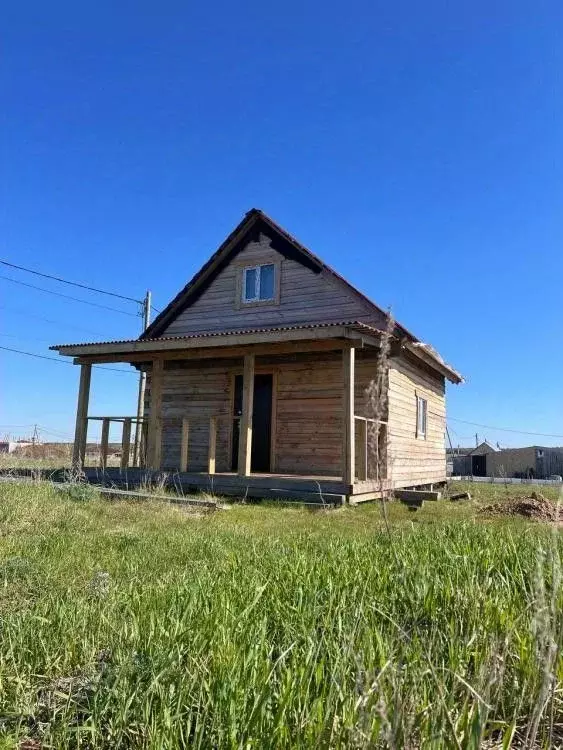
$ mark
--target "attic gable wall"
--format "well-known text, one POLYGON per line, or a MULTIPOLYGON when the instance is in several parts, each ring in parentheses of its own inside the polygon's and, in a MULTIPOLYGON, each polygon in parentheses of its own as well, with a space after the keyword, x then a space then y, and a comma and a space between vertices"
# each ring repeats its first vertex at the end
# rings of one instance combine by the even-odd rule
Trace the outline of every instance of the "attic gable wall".
POLYGON ((259 241, 251 242, 224 268, 195 302, 177 316, 160 335, 164 336, 183 335, 191 333, 312 322, 334 322, 357 320, 381 327, 386 326, 385 317, 326 270, 316 273, 295 260, 288 259, 272 248, 268 237, 261 233, 259 241), (278 263, 281 270, 279 304, 247 305, 238 302, 237 298, 240 293, 240 279, 243 267, 268 262, 278 263))

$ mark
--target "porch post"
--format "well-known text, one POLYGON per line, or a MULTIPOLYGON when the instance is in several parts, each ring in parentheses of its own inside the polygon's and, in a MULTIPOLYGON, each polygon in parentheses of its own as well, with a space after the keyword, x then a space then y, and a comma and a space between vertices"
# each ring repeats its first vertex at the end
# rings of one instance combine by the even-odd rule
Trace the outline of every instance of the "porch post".
POLYGON ((110 418, 104 418, 102 422, 101 442, 100 447, 100 467, 105 470, 107 466, 107 456, 108 452, 109 440, 110 418))
POLYGON ((147 448, 147 468, 154 470, 159 470, 161 466, 162 430, 161 411, 162 413, 162 392, 164 365, 164 359, 154 359, 152 366, 150 388, 149 412, 147 448))
POLYGON ((80 378, 76 417, 76 421, 72 463, 74 468, 83 469, 86 449, 87 429, 87 421, 91 376, 91 364, 81 364, 80 378))
POLYGON ((240 423, 239 450, 238 457, 238 472, 239 476, 249 476, 251 472, 252 428, 254 384, 255 354, 246 354, 244 358, 242 412, 240 423))
POLYGON ((344 417, 343 434, 343 480, 345 484, 352 485, 355 480, 355 435, 354 402, 355 390, 354 386, 355 376, 355 349, 352 347, 343 349, 343 394, 344 404, 343 413, 344 417))

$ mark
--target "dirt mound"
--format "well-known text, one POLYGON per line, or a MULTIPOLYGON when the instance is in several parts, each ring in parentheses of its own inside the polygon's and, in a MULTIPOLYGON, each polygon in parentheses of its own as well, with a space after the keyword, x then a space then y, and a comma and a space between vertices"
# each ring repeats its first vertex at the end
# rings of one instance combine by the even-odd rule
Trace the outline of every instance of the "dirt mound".
POLYGON ((490 516, 510 516, 523 517, 546 522, 556 522, 563 519, 563 512, 560 512, 556 505, 539 493, 534 492, 528 497, 514 497, 485 507, 481 509, 480 513, 490 516))

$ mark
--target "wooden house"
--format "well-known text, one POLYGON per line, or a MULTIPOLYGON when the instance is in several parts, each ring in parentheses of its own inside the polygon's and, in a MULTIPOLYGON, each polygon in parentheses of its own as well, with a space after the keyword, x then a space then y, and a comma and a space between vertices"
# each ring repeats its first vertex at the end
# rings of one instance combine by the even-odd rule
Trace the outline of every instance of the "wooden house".
POLYGON ((110 418, 124 422, 122 470, 133 476, 129 460, 133 417, 88 417, 90 367, 97 363, 126 362, 147 373, 146 407, 143 422, 146 439, 145 470, 168 473, 185 487, 262 497, 298 497, 319 500, 369 500, 387 489, 426 486, 445 481, 445 381, 461 382, 463 378, 432 349, 396 322, 390 325, 387 314, 261 211, 253 208, 192 279, 163 310, 139 339, 51 347, 81 366, 74 459, 82 465, 88 420, 103 419, 102 444, 108 440, 110 418))

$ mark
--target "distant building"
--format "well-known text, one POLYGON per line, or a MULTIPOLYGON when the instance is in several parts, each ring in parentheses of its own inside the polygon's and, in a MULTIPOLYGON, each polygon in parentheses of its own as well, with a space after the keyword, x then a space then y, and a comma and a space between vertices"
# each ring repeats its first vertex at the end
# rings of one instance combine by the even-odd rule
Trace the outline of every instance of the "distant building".
POLYGON ((17 450, 23 448, 33 445, 34 443, 30 441, 23 441, 19 440, 15 441, 9 440, 0 441, 0 454, 12 454, 17 450))
POLYGON ((487 471, 487 455, 497 452, 497 448, 485 440, 475 447, 471 448, 458 448, 448 452, 451 453, 452 473, 455 476, 488 476, 487 471))
POLYGON ((457 476, 480 476, 548 479, 550 476, 563 475, 563 447, 531 446, 527 447, 499 449, 484 440, 478 447, 471 449, 460 448, 448 451, 448 459, 452 465, 452 475, 457 476))
POLYGON ((563 447, 530 446, 521 448, 504 449, 486 457, 487 469, 487 476, 502 476, 522 478, 534 478, 545 479, 555 475, 563 475, 563 447))

